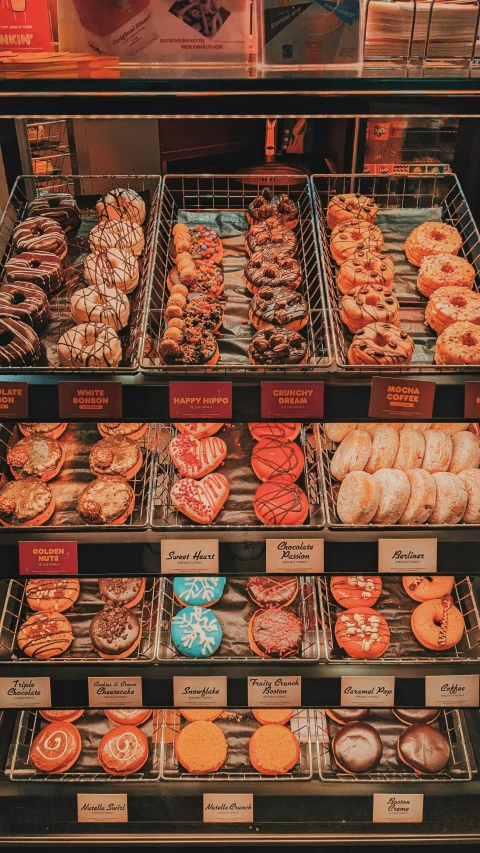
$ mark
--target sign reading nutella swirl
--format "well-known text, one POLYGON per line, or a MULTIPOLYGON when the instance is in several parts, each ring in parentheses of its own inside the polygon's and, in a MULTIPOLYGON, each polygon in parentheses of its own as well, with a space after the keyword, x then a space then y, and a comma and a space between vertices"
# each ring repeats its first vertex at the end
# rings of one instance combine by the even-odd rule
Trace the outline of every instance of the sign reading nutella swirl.
POLYGON ((18 382, 14 383, 6 382, 0 382, 0 413, 3 419, 15 418, 22 419, 28 419, 28 384, 25 382, 18 382))
POLYGON ((315 420, 322 420, 324 413, 324 383, 317 381, 310 382, 261 382, 261 419, 290 419, 294 418, 300 420, 308 419, 315 420))
POLYGON ((198 420, 203 417, 209 420, 229 421, 232 416, 232 382, 187 382, 174 381, 169 383, 169 406, 170 418, 177 420, 198 420))
POLYGON ((19 572, 21 576, 42 575, 78 575, 78 558, 77 541, 52 541, 40 542, 30 541, 28 542, 19 542, 19 572))
POLYGON ((76 419, 96 417, 109 418, 122 418, 122 387, 120 383, 99 381, 87 383, 79 380, 79 382, 59 382, 59 418, 64 419, 76 419))
POLYGON ((368 414, 368 418, 396 418, 405 421, 409 419, 415 420, 430 419, 432 415, 436 384, 434 382, 414 379, 373 377, 372 381, 368 414))

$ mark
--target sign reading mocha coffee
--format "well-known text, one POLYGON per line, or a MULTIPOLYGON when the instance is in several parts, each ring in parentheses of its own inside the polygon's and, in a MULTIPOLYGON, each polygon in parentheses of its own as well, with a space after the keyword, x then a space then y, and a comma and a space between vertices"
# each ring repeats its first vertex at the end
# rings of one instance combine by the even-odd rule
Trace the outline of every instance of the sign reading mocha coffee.
POLYGON ((28 419, 28 384, 25 382, 17 382, 15 383, 5 382, 0 383, 0 412, 3 418, 8 419, 12 418, 19 419, 28 419))
POLYGON ((397 417, 402 420, 428 419, 432 417, 436 383, 430 381, 418 380, 406 381, 405 379, 393 378, 373 377, 371 388, 368 416, 372 418, 388 418, 397 417))
POLYGON ((104 418, 122 418, 122 385, 114 382, 92 382, 88 383, 82 382, 60 382, 58 387, 59 399, 59 416, 62 419, 99 417, 104 418))

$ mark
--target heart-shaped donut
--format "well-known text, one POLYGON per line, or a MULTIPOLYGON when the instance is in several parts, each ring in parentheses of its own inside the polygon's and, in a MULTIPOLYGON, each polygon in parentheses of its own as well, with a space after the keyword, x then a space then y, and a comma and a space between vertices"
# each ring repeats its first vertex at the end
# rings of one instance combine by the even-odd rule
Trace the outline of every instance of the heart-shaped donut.
POLYGON ((200 439, 180 433, 170 441, 168 449, 170 457, 181 476, 196 479, 203 477, 215 470, 223 461, 227 452, 227 447, 224 441, 216 436, 200 439))
POLYGON ((190 519, 201 524, 208 524, 213 522, 227 500, 229 492, 229 484, 225 476, 213 472, 200 480, 186 478, 176 481, 171 490, 171 501, 176 508, 190 519))

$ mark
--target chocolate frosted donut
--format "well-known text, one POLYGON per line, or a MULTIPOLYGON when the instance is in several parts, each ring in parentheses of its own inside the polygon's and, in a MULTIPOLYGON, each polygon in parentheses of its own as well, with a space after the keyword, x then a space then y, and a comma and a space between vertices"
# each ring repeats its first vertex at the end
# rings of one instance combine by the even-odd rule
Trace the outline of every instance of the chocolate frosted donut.
POLYGON ((255 198, 248 206, 247 211, 247 219, 250 224, 255 224, 271 220, 275 223, 279 223, 288 227, 293 228, 298 224, 298 209, 296 203, 285 194, 275 195, 266 187, 260 195, 255 198))
POLYGON ((303 635, 303 626, 301 621, 292 610, 286 607, 272 607, 272 608, 257 610, 251 618, 248 628, 249 643, 253 651, 261 657, 276 658, 283 658, 300 654, 303 635))
POLYGON ((438 718, 440 714, 440 710, 436 709, 423 708, 413 709, 399 709, 395 708, 393 711, 394 715, 400 720, 408 725, 420 723, 425 724, 430 724, 438 718))
POLYGON ((282 576, 278 577, 270 575, 262 575, 260 576, 250 577, 247 583, 246 590, 254 602, 261 608, 278 607, 282 607, 288 605, 294 600, 297 595, 299 587, 298 578, 295 576, 282 576))
POLYGON ((5 263, 5 270, 7 282, 16 283, 25 282, 34 284, 41 288, 47 295, 56 291, 63 285, 65 278, 65 273, 60 259, 52 252, 34 251, 36 252, 23 252, 5 263))
POLYGON ((336 733, 332 741, 332 750, 335 761, 347 774, 354 775, 370 772, 379 764, 383 754, 383 744, 375 728, 365 722, 353 722, 345 725, 336 733))
POLYGON ((50 307, 44 291, 39 287, 33 284, 19 282, 17 283, 6 283, 0 286, 0 318, 10 318, 18 320, 30 326, 36 331, 40 330, 49 320, 51 316, 50 307))
POLYGON ((258 225, 253 225, 246 236, 246 244, 247 252, 251 256, 260 250, 267 260, 272 260, 280 251, 283 255, 294 256, 297 250, 297 238, 292 230, 283 225, 263 223, 258 225))
POLYGON ((259 289, 256 296, 251 300, 249 312, 249 319, 257 330, 271 324, 298 331, 304 327, 308 319, 308 304, 301 294, 283 287, 274 288, 266 286, 259 289))
POLYGON ((434 774, 441 773, 447 765, 450 759, 450 746, 447 739, 438 729, 422 724, 414 724, 405 729, 400 736, 397 743, 397 749, 400 759, 418 774, 434 774))
POLYGON ((336 709, 325 709, 326 715, 340 725, 344 725, 350 723, 360 722, 367 718, 370 709, 348 708, 338 708, 336 709))
POLYGON ((250 360, 253 364, 265 365, 304 364, 308 358, 308 345, 306 340, 297 332, 289 329, 267 326, 255 333, 249 345, 248 351, 250 360))
POLYGON ((132 610, 114 602, 108 601, 103 609, 96 614, 92 620, 89 631, 91 641, 101 656, 116 658, 125 657, 132 653, 140 641, 141 637, 140 623, 137 616, 132 610))
POLYGON ((253 293, 258 293, 259 289, 265 286, 274 288, 281 287, 295 290, 299 287, 302 278, 300 265, 298 261, 280 251, 272 250, 268 258, 264 252, 258 251, 253 254, 245 267, 244 278, 247 289, 253 293))
POLYGON ((16 251, 20 253, 25 252, 50 252, 62 259, 67 253, 67 241, 63 230, 58 223, 53 220, 43 216, 34 216, 26 219, 14 229, 12 236, 13 241, 16 251))
POLYGON ((414 342, 411 337, 397 327, 386 323, 372 323, 360 329, 355 335, 348 351, 348 360, 350 364, 386 365, 390 366, 410 364, 415 346, 414 342))
POLYGON ((0 317, 0 367, 28 366, 34 364, 40 358, 40 343, 37 334, 31 327, 20 321, 5 317, 0 317))
POLYGON ((36 217, 40 216, 49 218, 57 222, 65 232, 75 229, 80 223, 81 219, 79 209, 74 197, 68 193, 44 193, 28 203, 27 212, 28 217, 36 217))

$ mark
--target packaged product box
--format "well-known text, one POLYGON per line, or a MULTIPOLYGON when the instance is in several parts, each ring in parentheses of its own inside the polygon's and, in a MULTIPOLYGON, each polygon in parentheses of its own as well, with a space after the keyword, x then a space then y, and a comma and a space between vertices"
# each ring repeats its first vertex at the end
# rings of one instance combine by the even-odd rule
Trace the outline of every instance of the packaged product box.
POLYGON ((51 51, 53 47, 48 6, 48 0, 0 0, 0 51, 19 51, 23 52, 31 50, 51 51))

